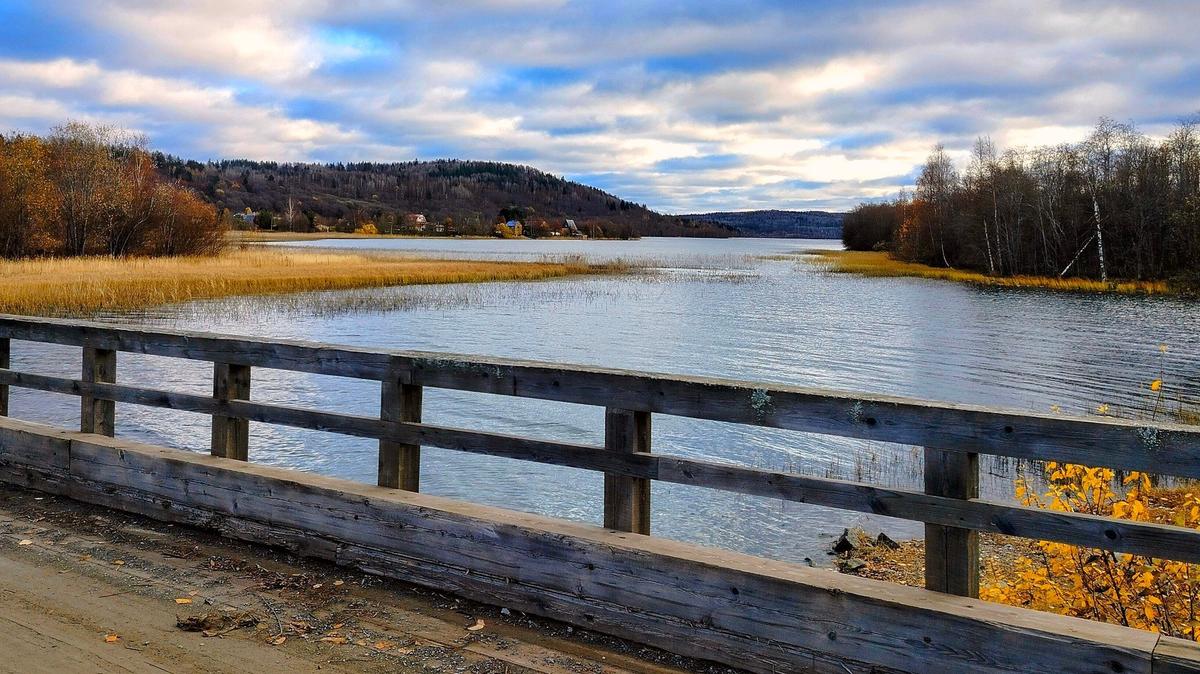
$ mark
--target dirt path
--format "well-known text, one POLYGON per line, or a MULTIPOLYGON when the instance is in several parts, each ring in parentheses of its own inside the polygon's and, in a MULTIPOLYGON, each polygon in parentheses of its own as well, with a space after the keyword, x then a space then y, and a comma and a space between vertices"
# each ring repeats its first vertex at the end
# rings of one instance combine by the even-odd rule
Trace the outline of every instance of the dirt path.
POLYGON ((352 572, 324 563, 303 561, 279 551, 237 543, 203 532, 14 488, 0 488, 0 672, 63 674, 69 672, 349 672, 608 673, 669 674, 679 672, 731 673, 729 669, 688 660, 547 621, 352 572))

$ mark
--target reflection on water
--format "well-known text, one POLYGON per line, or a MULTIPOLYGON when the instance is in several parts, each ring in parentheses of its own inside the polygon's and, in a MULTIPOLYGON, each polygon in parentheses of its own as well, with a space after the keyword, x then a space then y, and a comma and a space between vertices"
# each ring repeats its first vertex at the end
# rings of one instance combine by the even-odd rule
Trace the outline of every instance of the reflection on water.
MULTIPOLYGON (((1135 415, 1148 406, 1147 384, 1165 366, 1168 385, 1195 392, 1200 384, 1200 315, 1197 305, 1178 299, 1074 295, 978 288, 918 279, 870 279, 824 273, 797 261, 764 258, 807 248, 832 246, 825 241, 648 239, 634 242, 441 240, 338 240, 321 244, 346 248, 389 248, 433 255, 533 259, 556 254, 646 262, 663 270, 652 274, 461 286, 428 286, 199 302, 106 320, 133 320, 171 327, 367 346, 456 352, 766 381, 1046 411, 1054 404, 1071 413, 1087 413, 1103 402, 1119 413, 1135 415)), ((895 537, 920 535, 920 526, 896 520, 674 485, 654 485, 653 526, 656 534, 786 559, 822 561, 828 535, 850 525, 886 530, 895 537)), ((919 453, 908 447, 661 416, 654 417, 654 451, 908 488, 920 486, 919 453)), ((601 477, 588 472, 427 448, 422 473, 424 491, 590 522, 601 520, 601 477)), ((428 422, 585 443, 602 443, 603 414, 598 408, 429 389, 423 415, 428 422)), ((375 481, 376 445, 369 441, 252 423, 251 455, 254 461, 369 482, 375 481)), ((378 413, 379 384, 258 368, 252 388, 255 400, 364 414, 378 413)), ((147 441, 202 450, 208 445, 209 420, 199 415, 118 405, 118 434, 147 441)), ((211 391, 211 365, 121 353, 120 381, 200 393, 211 391)), ((13 416, 70 425, 78 423, 78 399, 13 390, 13 416)), ((16 343, 15 368, 77 377, 79 349, 38 347, 16 343)), ((984 461, 983 489, 992 496, 1008 496, 1015 467, 1004 462, 984 461)))

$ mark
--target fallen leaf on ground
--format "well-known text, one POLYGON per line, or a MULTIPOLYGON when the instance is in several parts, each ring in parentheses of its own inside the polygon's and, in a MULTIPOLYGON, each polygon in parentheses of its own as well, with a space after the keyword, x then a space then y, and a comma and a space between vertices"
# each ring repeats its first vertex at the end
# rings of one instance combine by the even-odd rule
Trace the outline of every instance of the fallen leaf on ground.
POLYGON ((276 646, 281 645, 287 640, 287 636, 281 635, 271 640, 271 643, 276 646))
POLYGON ((19 540, 19 545, 23 546, 32 545, 33 541, 29 539, 24 539, 20 541, 19 540))
POLYGON ((320 641, 330 643, 341 645, 345 644, 349 641, 346 637, 338 636, 328 636, 320 638, 320 641))
POLYGON ((319 583, 317 584, 312 585, 312 589, 320 589, 322 586, 323 585, 319 583))
POLYGON ((477 631, 482 630, 485 626, 485 622, 481 619, 477 619, 474 624, 466 628, 469 631, 477 631))
POLYGON ((175 598, 175 603, 180 605, 187 604, 192 604, 192 598, 175 598))
POLYGON ((394 643, 386 640, 382 640, 375 643, 374 646, 377 650, 388 650, 394 647, 395 645, 394 643))
POLYGON ((190 616, 186 618, 181 618, 177 616, 176 627, 184 631, 193 632, 200 632, 205 636, 218 636, 237 629, 255 626, 259 620, 253 613, 245 613, 234 616, 227 616, 217 613, 209 613, 201 616, 190 616))
POLYGON ((105 636, 105 643, 115 643, 119 640, 119 636, 116 634, 109 634, 105 636))
POLYGON ((125 565, 125 561, 123 560, 115 560, 111 563, 114 565, 121 566, 125 565))
POLYGON ((335 586, 342 586, 345 582, 341 580, 337 580, 332 584, 335 586))

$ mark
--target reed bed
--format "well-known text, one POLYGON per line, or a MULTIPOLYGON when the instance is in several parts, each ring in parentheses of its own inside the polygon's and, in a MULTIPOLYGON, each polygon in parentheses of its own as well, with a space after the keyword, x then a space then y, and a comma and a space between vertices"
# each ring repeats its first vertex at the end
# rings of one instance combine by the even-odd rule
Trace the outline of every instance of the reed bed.
POLYGON ((422 284, 473 283, 494 281, 535 280, 582 274, 620 271, 620 265, 590 265, 580 259, 522 262, 424 259, 388 254, 284 251, 251 249, 232 251, 216 256, 162 258, 121 258, 99 257, 0 261, 0 313, 64 316, 135 310, 193 300, 237 296, 336 290, 422 284))
POLYGON ((810 259, 836 273, 849 273, 872 277, 913 277, 946 280, 985 286, 1042 289, 1078 292, 1106 292, 1110 293, 1156 295, 1174 293, 1166 281, 1136 281, 1128 280, 1104 282, 1090 279, 1031 276, 1013 276, 1007 277, 991 276, 978 272, 948 268, 940 268, 893 259, 887 252, 864 251, 813 250, 804 252, 810 259))
POLYGON ((350 232, 306 232, 229 230, 226 234, 227 241, 235 245, 245 243, 260 243, 346 239, 438 239, 451 241, 457 239, 489 239, 494 237, 457 235, 452 237, 448 236, 435 236, 420 234, 385 234, 381 233, 373 234, 350 232))

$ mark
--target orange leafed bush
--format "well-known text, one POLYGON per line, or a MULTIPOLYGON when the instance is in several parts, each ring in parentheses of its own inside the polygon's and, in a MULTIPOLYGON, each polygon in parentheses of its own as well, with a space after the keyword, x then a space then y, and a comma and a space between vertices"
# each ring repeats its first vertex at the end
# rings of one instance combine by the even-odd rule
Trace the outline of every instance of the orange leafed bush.
MULTIPOLYGON (((1200 565, 1109 552, 1039 540, 1035 556, 1019 558, 1016 570, 1008 580, 980 590, 984 599, 1149 630, 1167 635, 1200 640, 1200 565)), ((1144 522, 1156 522, 1200 529, 1200 490, 1195 488, 1155 491, 1147 474, 1135 472, 1125 476, 1118 487, 1114 470, 1050 462, 1044 467, 1049 490, 1039 495, 1023 480, 1017 482, 1016 495, 1024 504, 1059 511, 1078 512, 1144 522)))
POLYGON ((183 186, 162 178, 142 141, 105 127, 70 122, 55 129, 48 137, 24 136, 0 137, 0 257, 176 255, 212 254, 220 250, 225 233, 214 208, 183 186))

